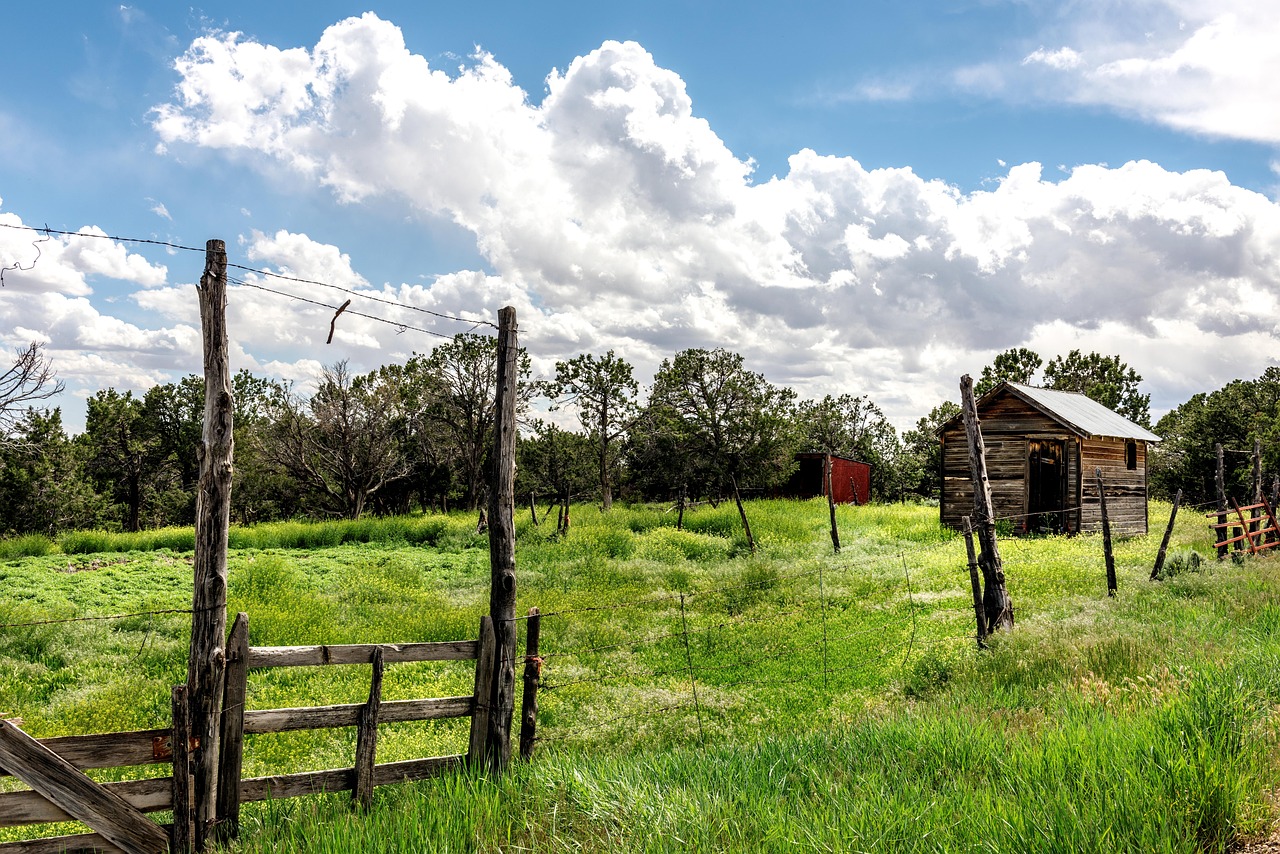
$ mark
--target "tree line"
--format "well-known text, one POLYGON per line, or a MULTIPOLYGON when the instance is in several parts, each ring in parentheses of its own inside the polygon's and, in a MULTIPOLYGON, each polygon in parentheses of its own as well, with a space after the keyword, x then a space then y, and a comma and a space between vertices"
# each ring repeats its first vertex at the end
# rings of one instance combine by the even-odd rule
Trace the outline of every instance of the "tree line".
MULTIPOLYGON (((944 400, 910 430, 900 434, 866 395, 845 394, 806 399, 750 370, 741 355, 728 350, 690 348, 664 360, 643 395, 631 364, 611 351, 559 361, 551 377, 533 381, 527 353, 519 356, 517 492, 538 514, 551 507, 563 525, 570 501, 594 501, 606 512, 615 500, 714 501, 777 493, 794 470, 796 451, 827 453, 869 462, 873 500, 936 499, 940 485, 937 428, 959 411, 955 403, 944 400), (533 411, 565 412, 560 425, 533 411)), ((315 393, 305 396, 289 385, 241 370, 234 376, 235 460, 232 517, 243 524, 289 518, 336 518, 484 506, 496 390, 496 340, 462 333, 425 354, 357 375, 343 361, 325 368, 315 393)), ((88 399, 85 432, 67 436, 58 409, 38 406, 61 389, 40 344, 19 351, 11 369, 0 378, 0 532, 8 534, 91 528, 125 529, 190 524, 194 519, 204 388, 198 375, 155 386, 140 395, 107 387, 88 399)), ((1197 496, 1211 480, 1212 441, 1242 444, 1263 436, 1270 471, 1275 471, 1280 369, 1272 368, 1256 382, 1239 381, 1211 394, 1197 395, 1155 426, 1169 440, 1152 455, 1152 484, 1163 492, 1180 487, 1197 496)), ((1117 357, 1073 352, 1046 362, 1021 347, 999 354, 977 382, 980 393, 1007 379, 1085 393, 1141 424, 1149 425, 1149 396, 1139 392, 1140 377, 1117 357)))

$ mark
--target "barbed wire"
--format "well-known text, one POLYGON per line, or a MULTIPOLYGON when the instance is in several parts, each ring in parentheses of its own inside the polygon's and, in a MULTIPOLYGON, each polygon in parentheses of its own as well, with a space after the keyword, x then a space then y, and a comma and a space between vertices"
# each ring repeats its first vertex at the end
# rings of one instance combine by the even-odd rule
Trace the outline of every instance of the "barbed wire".
POLYGON ((0 629, 21 628, 84 622, 108 621, 121 620, 139 617, 178 614, 193 614, 216 610, 218 606, 196 610, 190 609, 166 609, 110 615, 50 619, 16 623, 10 623, 0 624, 0 629))
POLYGON ((412 331, 423 333, 451 341, 453 336, 404 323, 342 307, 331 305, 294 294, 238 279, 228 276, 228 283, 234 285, 256 289, 333 311, 349 314, 393 326, 397 328, 399 332, 412 331))
MULTIPOLYGON (((497 329, 497 325, 487 320, 448 314, 321 280, 304 278, 228 262, 227 267, 266 277, 337 290, 357 297, 397 308, 459 323, 471 324, 473 329, 479 326, 486 326, 497 329)), ((188 246, 164 240, 70 231, 0 222, 0 227, 16 230, 23 230, 45 235, 45 241, 55 236, 97 239, 125 243, 151 245, 178 251, 207 252, 206 248, 188 246)), ((255 287, 261 290, 295 299, 337 311, 337 307, 228 276, 228 282, 240 286, 255 287)), ((383 318, 354 311, 346 310, 351 314, 396 326, 403 331, 410 330, 447 338, 451 336, 383 318)), ((0 286, 3 285, 4 270, 30 271, 42 256, 37 245, 37 257, 26 267, 17 261, 0 271, 0 286)))

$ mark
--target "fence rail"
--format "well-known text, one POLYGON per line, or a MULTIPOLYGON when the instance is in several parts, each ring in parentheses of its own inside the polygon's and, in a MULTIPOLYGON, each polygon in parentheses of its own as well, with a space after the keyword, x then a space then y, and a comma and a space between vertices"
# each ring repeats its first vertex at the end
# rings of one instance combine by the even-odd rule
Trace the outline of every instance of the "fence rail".
MULTIPOLYGON (((220 785, 216 833, 225 838, 237 835, 240 804, 349 790, 358 803, 368 804, 374 787, 429 778, 480 760, 485 744, 494 637, 490 617, 481 618, 479 639, 452 642, 266 647, 248 647, 248 616, 238 614, 227 648, 227 672, 222 729, 220 785), (248 671, 264 668, 363 665, 371 667, 369 700, 364 703, 255 710, 245 709, 248 671), (356 760, 351 767, 242 778, 243 735, 357 726, 356 760), (471 717, 471 733, 465 753, 376 764, 377 727, 381 724, 471 717), (474 693, 467 696, 381 701, 382 671, 387 663, 463 661, 477 661, 474 693)), ((73 821, 83 821, 97 832, 2 843, 1 854, 34 854, 84 850, 143 852, 186 849, 193 836, 191 755, 200 750, 196 738, 174 745, 175 733, 185 733, 186 691, 180 687, 174 693, 174 727, 127 732, 31 739, 12 722, 0 722, 0 775, 14 774, 30 786, 31 790, 0 793, 0 828, 73 821), (169 776, 104 784, 91 781, 81 773, 88 769, 121 768, 146 765, 172 765, 169 776), (49 790, 41 781, 59 773, 79 789, 69 794, 49 790), (176 818, 172 824, 157 824, 140 816, 172 809, 176 818), (125 818, 98 816, 92 807, 100 801, 125 818)))

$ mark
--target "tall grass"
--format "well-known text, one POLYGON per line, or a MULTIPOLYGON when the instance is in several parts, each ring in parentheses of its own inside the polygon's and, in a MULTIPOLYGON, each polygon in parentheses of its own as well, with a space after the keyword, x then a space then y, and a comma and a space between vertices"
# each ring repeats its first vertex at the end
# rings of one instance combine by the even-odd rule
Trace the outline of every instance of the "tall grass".
MULTIPOLYGON (((575 505, 567 536, 517 518, 520 605, 543 609, 543 681, 536 760, 498 779, 469 774, 380 790, 372 813, 352 815, 343 796, 246 806, 243 850, 352 851, 847 851, 1222 851, 1266 825, 1266 792, 1280 784, 1273 711, 1280 701, 1280 580, 1274 558, 1189 565, 1155 583, 1147 580, 1159 536, 1118 542, 1119 596, 1107 598, 1100 537, 1038 537, 1002 543, 1017 626, 980 652, 974 643, 964 543, 938 524, 936 507, 839 507, 842 552, 831 554, 825 502, 752 501, 746 505, 760 548, 749 555, 734 505, 690 509, 680 531, 667 508, 617 506, 608 514, 575 505)), ((230 609, 249 612, 253 645, 473 638, 488 593, 488 552, 470 514, 314 524, 280 523, 233 530, 229 574, 230 609)), ((188 617, 174 616, 0 631, 0 712, 23 716, 35 735, 163 726, 169 686, 183 677, 188 617)), ((140 540, 101 540, 130 549, 120 557, 48 553, 0 564, 0 624, 178 605, 190 601, 189 558, 173 548, 138 552, 140 540)), ((362 701, 368 689, 367 667, 255 672, 250 683, 251 708, 362 701)), ((349 765, 354 736, 341 730, 252 737, 246 758, 247 773, 268 774, 349 765)), ((386 726, 379 761, 462 752, 465 722, 386 726)), ((474 670, 461 665, 391 665, 384 689, 392 699, 468 693, 474 670)), ((1175 549, 1206 553, 1204 521, 1184 513, 1175 535, 1175 549)), ((1169 508, 1154 505, 1153 528, 1169 508)))

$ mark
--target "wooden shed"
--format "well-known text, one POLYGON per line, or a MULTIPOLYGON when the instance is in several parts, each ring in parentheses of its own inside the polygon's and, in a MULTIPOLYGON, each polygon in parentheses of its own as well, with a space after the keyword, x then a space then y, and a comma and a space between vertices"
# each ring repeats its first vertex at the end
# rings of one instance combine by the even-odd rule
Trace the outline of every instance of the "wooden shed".
MULTIPOLYGON (((1101 516, 1095 469, 1101 468, 1111 528, 1120 535, 1147 533, 1148 446, 1161 438, 1084 395, 1004 382, 976 401, 986 454, 994 511, 998 519, 1009 519, 1020 534, 1030 531, 1084 532, 1101 530, 1101 516)), ((941 521, 948 526, 960 529, 963 517, 973 513, 973 490, 963 418, 958 414, 940 428, 942 468, 941 521)))
MULTIPOLYGON (((861 505, 869 499, 871 466, 867 463, 845 457, 830 455, 832 492, 835 503, 851 503, 861 505)), ((798 466, 783 490, 788 497, 809 498, 826 495, 825 462, 827 455, 820 453, 798 453, 794 456, 798 466)))

